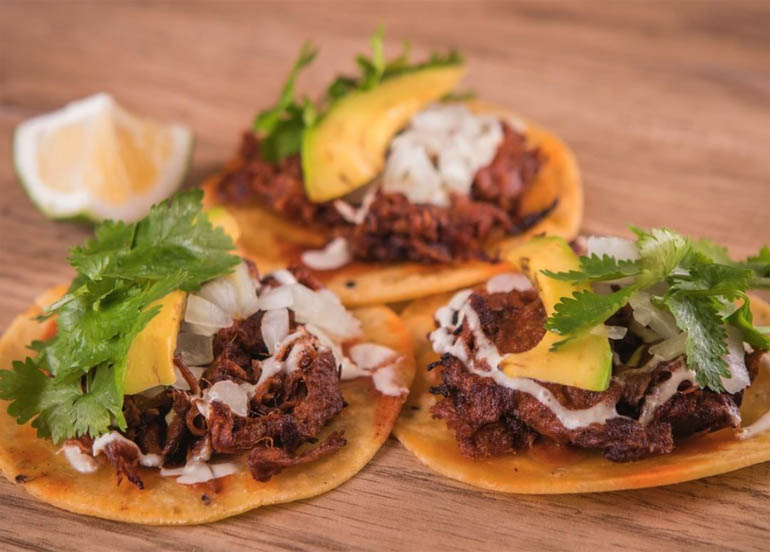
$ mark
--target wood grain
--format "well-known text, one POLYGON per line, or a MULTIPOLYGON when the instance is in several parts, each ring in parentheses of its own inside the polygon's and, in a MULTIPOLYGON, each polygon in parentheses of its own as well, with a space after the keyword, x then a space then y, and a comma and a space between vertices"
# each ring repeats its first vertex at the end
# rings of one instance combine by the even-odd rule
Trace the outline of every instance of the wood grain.
MULTIPOLYGON (((627 233, 626 225, 668 225, 687 233, 714 238, 730 245, 732 254, 742 257, 770 239, 770 6, 767 2, 479 3, 161 3, 27 3, 0 1, 0 191, 0 329, 44 289, 69 277, 65 249, 88 234, 85 227, 47 222, 32 206, 14 178, 10 153, 13 127, 23 119, 99 90, 108 90, 129 108, 158 118, 184 122, 195 129, 198 141, 190 183, 198 182, 228 157, 257 108, 273 101, 302 39, 310 37, 323 46, 321 60, 301 79, 303 88, 315 93, 339 69, 352 67, 352 53, 364 49, 365 37, 383 20, 393 38, 411 37, 415 54, 450 45, 461 47, 471 63, 467 83, 488 100, 507 105, 559 133, 577 152, 586 184, 586 232, 627 233)), ((508 496, 476 491, 428 472, 392 439, 358 477, 323 497, 284 506, 267 508, 210 526, 190 528, 135 527, 75 516, 30 499, 17 484, 0 483, 0 548, 26 550, 118 549, 254 549, 293 550, 535 548, 548 550, 698 548, 728 550, 766 549, 770 509, 770 463, 701 481, 661 489, 576 496, 508 496)))

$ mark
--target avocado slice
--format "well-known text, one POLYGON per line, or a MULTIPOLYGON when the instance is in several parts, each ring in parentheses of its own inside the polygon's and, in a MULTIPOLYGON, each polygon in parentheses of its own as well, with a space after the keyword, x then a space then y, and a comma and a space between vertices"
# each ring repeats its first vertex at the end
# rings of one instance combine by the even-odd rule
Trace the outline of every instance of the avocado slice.
POLYGON ((406 125, 413 115, 454 88, 464 74, 465 68, 462 64, 439 67, 427 67, 386 79, 373 89, 353 91, 336 102, 318 123, 302 132, 301 157, 306 192, 311 201, 320 202, 340 197, 367 183, 383 170, 387 149, 394 135, 406 125))
MULTIPOLYGON (((133 394, 141 392, 156 386, 173 384, 177 379, 173 358, 186 302, 186 293, 177 289, 149 306, 161 305, 160 311, 135 338, 129 350, 124 380, 124 394, 133 394)), ((236 242, 240 235, 240 228, 234 217, 224 207, 215 207, 205 212, 214 227, 220 227, 236 242)))
POLYGON ((149 306, 161 305, 160 311, 135 338, 129 350, 124 380, 124 394, 134 394, 161 385, 171 385, 177 380, 173 359, 186 299, 186 292, 176 290, 149 306))
MULTIPOLYGON (((505 356, 500 364, 501 369, 510 377, 524 377, 581 388, 592 391, 602 391, 608 388, 612 371, 612 354, 608 338, 599 335, 587 334, 574 339, 554 352, 549 350, 552 345, 564 337, 548 331, 537 346, 525 352, 505 356)), ((580 269, 578 257, 564 239, 556 237, 539 237, 506 253, 503 257, 518 270, 528 275, 537 289, 546 311, 549 316, 553 313, 554 307, 562 298, 571 296, 575 292, 588 288, 586 284, 577 285, 547 277, 540 272, 545 269, 558 272, 580 269)))

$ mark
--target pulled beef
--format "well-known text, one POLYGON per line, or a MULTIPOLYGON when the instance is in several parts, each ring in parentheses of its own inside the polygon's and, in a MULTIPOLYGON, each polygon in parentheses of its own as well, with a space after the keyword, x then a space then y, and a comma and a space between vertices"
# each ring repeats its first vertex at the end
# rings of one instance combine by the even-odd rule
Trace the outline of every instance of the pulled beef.
MULTIPOLYGON (((227 405, 218 401, 211 402, 208 419, 202 415, 193 401, 199 392, 222 380, 256 384, 262 373, 260 363, 270 356, 261 334, 262 311, 235 323, 215 334, 213 342, 215 358, 198 381, 179 355, 173 360, 191 389, 190 393, 168 388, 151 399, 138 394, 125 397, 123 411, 127 424, 126 437, 138 445, 142 452, 162 455, 164 467, 183 465, 192 454, 207 457, 212 453, 223 454, 247 453, 250 470, 256 479, 265 481, 288 466, 310 462, 333 453, 346 444, 341 432, 334 432, 320 444, 314 446, 323 427, 342 411, 345 404, 341 392, 338 369, 333 355, 329 349, 316 350, 309 338, 299 338, 292 347, 303 347, 297 355, 297 369, 289 373, 280 372, 262 382, 255 390, 246 417, 235 415, 227 405)), ((138 472, 139 461, 136 447, 115 440, 105 447, 105 453, 118 472, 119 483, 124 477, 140 488, 144 487, 138 472)), ((309 287, 318 288, 318 284, 304 268, 291 268, 295 277, 309 287)), ((90 452, 91 442, 79 441, 79 445, 90 452)), ((292 312, 290 316, 290 332, 297 328, 292 312)), ((282 352, 282 360, 292 352, 291 348, 282 352)), ((261 284, 271 285, 268 277, 261 284)))
POLYGON ((343 219, 331 203, 312 203, 305 194, 299 155, 290 156, 276 163, 265 161, 260 154, 258 138, 251 132, 245 132, 237 157, 227 165, 217 183, 217 191, 220 199, 226 203, 241 204, 256 202, 267 206, 276 212, 292 220, 299 220, 306 224, 327 226, 344 223, 343 219))
POLYGON ((248 463, 253 476, 257 481, 265 482, 285 468, 296 465, 313 462, 320 458, 333 454, 347 443, 341 432, 334 432, 317 446, 305 452, 293 456, 284 449, 273 447, 269 448, 259 447, 253 448, 248 457, 248 463))
POLYGON ((485 335, 491 339, 501 353, 519 353, 530 349, 537 345, 545 334, 545 328, 546 312, 535 290, 520 292, 490 294, 480 289, 470 297, 471 305, 476 312, 485 335))
POLYGON ((139 456, 137 448, 129 443, 122 441, 112 441, 107 444, 104 449, 105 454, 114 467, 117 473, 118 485, 124 477, 140 489, 144 488, 143 480, 138 476, 139 456))
MULTIPOLYGON (((575 429, 566 428, 553 411, 530 394, 498 385, 493 379, 470 372, 458 358, 447 354, 428 368, 440 370, 441 384, 431 389, 431 393, 442 396, 430 410, 434 418, 444 420, 455 435, 461 453, 472 458, 484 457, 526 450, 537 440, 546 439, 562 445, 601 450, 608 460, 624 462, 672 452, 676 439, 738 425, 741 394, 718 393, 683 382, 675 394, 655 410, 651 421, 644 425, 638 419, 645 396, 683 366, 682 358, 659 364, 653 371, 633 371, 614 377, 607 391, 595 392, 553 383, 537 382, 550 391, 562 406, 572 410, 585 409, 603 403, 615 406, 622 416, 575 429)), ((520 352, 535 346, 544 333, 545 314, 538 298, 531 292, 512 291, 508 293, 491 294, 477 289, 470 299, 471 307, 477 312, 482 332, 503 352, 520 352)), ((466 321, 459 334, 473 349, 472 336, 466 321)), ((751 372, 754 360, 749 354, 746 361, 751 372)))
POLYGON ((220 200, 226 203, 242 204, 255 203, 266 206, 284 217, 318 228, 330 235, 341 235, 347 238, 354 258, 366 261, 413 261, 423 263, 450 263, 473 258, 489 260, 483 248, 485 241, 497 233, 517 234, 529 228, 550 212, 555 205, 535 213, 522 213, 520 199, 535 180, 544 159, 538 150, 528 148, 524 136, 503 123, 503 139, 492 162, 475 174, 470 196, 454 196, 449 207, 411 203, 403 194, 378 192, 362 224, 353 225, 345 221, 331 202, 313 203, 305 195, 299 156, 293 156, 276 163, 266 162, 260 155, 258 139, 251 133, 245 133, 238 156, 225 169, 217 181, 216 189, 220 200))

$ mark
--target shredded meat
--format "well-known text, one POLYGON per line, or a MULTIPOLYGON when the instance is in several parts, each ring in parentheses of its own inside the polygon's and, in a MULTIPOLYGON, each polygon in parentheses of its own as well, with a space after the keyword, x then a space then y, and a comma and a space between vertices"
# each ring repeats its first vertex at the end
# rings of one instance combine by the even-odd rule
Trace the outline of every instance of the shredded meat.
POLYGON ((138 452, 137 448, 123 441, 112 441, 105 446, 104 453, 115 468, 119 485, 124 477, 140 489, 144 489, 144 484, 138 474, 139 460, 138 452))
POLYGON ((478 315, 483 331, 495 344, 501 353, 519 353, 530 349, 537 345, 545 334, 545 327, 546 313, 536 291, 532 290, 523 292, 515 291, 511 293, 498 293, 490 294, 483 290, 477 290, 471 297, 471 305, 478 315))
POLYGON ((469 197, 454 196, 449 207, 411 203, 403 194, 378 192, 362 224, 353 225, 345 221, 333 206, 333 202, 313 203, 305 195, 299 156, 294 156, 277 163, 269 163, 261 158, 258 139, 251 133, 245 133, 238 156, 225 169, 217 182, 217 192, 222 202, 238 204, 259 203, 288 218, 315 227, 329 235, 342 235, 348 239, 353 256, 363 261, 412 261, 424 263, 451 263, 472 258, 490 259, 484 251, 484 243, 493 235, 519 233, 535 224, 550 212, 555 205, 535 213, 522 213, 520 199, 535 180, 544 159, 538 150, 527 148, 525 137, 504 123, 504 137, 492 162, 476 173, 469 197))
MULTIPOLYGON (((317 348, 309 335, 299 339, 276 360, 283 360, 297 347, 296 369, 289 373, 280 372, 261 383, 254 391, 247 417, 237 415, 223 402, 211 401, 209 417, 202 416, 195 401, 201 391, 222 380, 256 384, 262 374, 261 364, 269 355, 261 334, 262 311, 219 331, 213 341, 215 358, 198 381, 178 355, 173 361, 191 388, 190 392, 169 388, 152 398, 136 395, 125 397, 123 411, 127 424, 126 437, 138 445, 143 453, 162 455, 164 466, 182 466, 190 457, 207 458, 213 453, 222 454, 249 453, 249 467, 255 478, 265 481, 288 466, 310 462, 333 453, 347 443, 340 432, 334 433, 320 444, 314 446, 323 427, 343 410, 344 405, 335 358, 328 348, 317 348)), ((138 473, 138 450, 123 442, 115 441, 104 448, 108 458, 115 467, 120 481, 125 477, 140 488, 144 485, 138 473)), ((315 289, 321 287, 305 269, 295 266, 291 271, 299 281, 315 289)), ((91 441, 80 440, 77 444, 90 452, 91 441)), ((290 332, 298 326, 290 314, 290 332)), ((261 285, 272 285, 269 278, 264 278, 261 285)))
POLYGON ((292 455, 284 449, 273 447, 269 448, 257 447, 253 448, 248 458, 248 463, 252 474, 255 479, 263 482, 268 480, 285 468, 296 465, 313 462, 322 457, 332 455, 347 443, 341 432, 334 432, 317 446, 301 454, 292 455))
MULTIPOLYGON (((638 420, 643 398, 659 385, 663 384, 684 362, 682 357, 660 364, 651 371, 632 371, 613 377, 609 389, 600 393, 558 384, 539 382, 563 407, 573 410, 584 409, 603 403, 615 407, 621 416, 574 429, 566 428, 553 411, 531 394, 499 385, 491 378, 471 373, 457 357, 447 354, 428 368, 440 370, 441 383, 430 391, 442 397, 430 410, 434 417, 445 421, 454 434, 462 454, 476 458, 527 450, 537 439, 547 439, 563 445, 601 450, 606 458, 619 463, 672 452, 676 440, 692 435, 736 426, 740 421, 738 410, 742 394, 718 393, 683 383, 675 394, 655 409, 652 421, 644 425, 638 420)), ((539 301, 533 294, 514 291, 507 294, 490 294, 478 289, 470 298, 470 304, 477 313, 482 331, 503 352, 520 352, 535 346, 544 333, 545 314, 539 301)), ((472 335, 466 322, 458 335, 473 348, 472 335)), ((750 355, 746 360, 751 372, 753 359, 750 355)), ((636 348, 630 341, 627 349, 636 348)), ((631 313, 619 313, 620 318, 631 313)))

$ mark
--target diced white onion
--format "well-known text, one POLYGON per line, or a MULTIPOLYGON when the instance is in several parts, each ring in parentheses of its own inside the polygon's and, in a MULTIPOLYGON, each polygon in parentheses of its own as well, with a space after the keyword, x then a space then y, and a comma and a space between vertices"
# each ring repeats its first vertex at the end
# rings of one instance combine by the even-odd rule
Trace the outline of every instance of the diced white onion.
POLYGON ((201 326, 205 326, 217 328, 229 327, 233 322, 232 318, 216 305, 205 299, 194 294, 190 294, 188 297, 186 310, 184 320, 189 323, 201 326))
POLYGON ((660 336, 665 339, 675 336, 681 331, 676 324, 675 320, 671 314, 654 306, 651 302, 651 295, 646 292, 637 292, 629 301, 630 306, 632 307, 634 319, 643 326, 648 326, 660 336))
POLYGON ((514 290, 521 291, 526 291, 534 289, 531 282, 525 275, 518 273, 505 273, 494 276, 486 282, 486 289, 488 293, 507 293, 514 290))
POLYGON ((595 335, 599 335, 613 340, 617 340, 621 339, 625 336, 627 332, 627 328, 619 326, 610 326, 601 324, 597 326, 592 329, 590 333, 595 335))
POLYGON ((638 260, 640 256, 639 251, 635 243, 626 239, 616 237, 594 236, 589 236, 586 241, 587 253, 588 256, 595 255, 601 257, 605 255, 611 256, 618 260, 638 260))
POLYGON ((221 328, 216 327, 212 326, 207 326, 183 322, 181 326, 181 332, 191 333, 203 336, 208 336, 210 337, 216 334, 221 328))
POLYGON ((449 204, 451 194, 468 195, 476 172, 492 161, 503 138, 502 126, 497 116, 472 114, 465 105, 438 104, 421 111, 412 118, 408 127, 392 140, 382 177, 382 187, 385 191, 404 193, 412 203, 445 206, 449 204))
POLYGON ((244 417, 248 416, 249 398, 247 390, 240 385, 230 380, 221 380, 205 391, 205 396, 208 401, 213 402, 220 402, 228 406, 234 414, 244 417))
MULTIPOLYGON (((172 386, 178 389, 185 390, 185 391, 190 389, 189 385, 179 370, 175 367, 176 381, 172 386)), ((198 380, 202 377, 204 370, 205 372, 206 367, 202 366, 188 366, 188 368, 194 377, 198 380)))
POLYGON ((203 285, 199 291, 195 294, 218 306, 221 310, 232 317, 240 310, 239 305, 238 293, 232 280, 228 278, 217 278, 203 285))
POLYGON ((213 349, 213 341, 212 337, 189 332, 182 332, 178 335, 177 344, 177 352, 181 354, 183 361, 189 366, 207 365, 214 360, 213 349))
POLYGON ((332 240, 321 250, 312 250, 306 251, 302 254, 301 259, 304 264, 310 268, 316 270, 331 270, 339 268, 351 262, 352 256, 348 241, 342 237, 337 237, 332 240))
POLYGON ((360 322, 340 304, 338 297, 328 290, 314 291, 301 284, 296 284, 291 286, 294 301, 292 306, 297 322, 316 325, 331 335, 341 340, 353 338, 360 334, 360 322))
POLYGON ((684 354, 685 354, 686 333, 682 332, 661 342, 649 348, 649 353, 657 357, 662 361, 668 361, 684 354))
POLYGON ((724 357, 732 376, 728 378, 722 378, 722 383, 728 393, 735 393, 740 391, 751 384, 745 361, 745 353, 742 336, 739 330, 732 326, 728 325, 726 329, 728 337, 728 352, 724 357))
POLYGON ((289 311, 284 307, 283 309, 270 310, 264 313, 261 322, 261 334, 268 351, 271 355, 275 353, 277 345, 286 338, 289 332, 289 311))
POLYGON ((357 344, 350 348, 349 354, 352 361, 363 370, 371 370, 393 360, 397 353, 389 348, 378 344, 370 343, 357 344))
POLYGON ((287 285, 297 283, 297 281, 293 274, 288 270, 284 269, 280 269, 272 272, 268 275, 276 279, 279 283, 283 285, 287 285))
POLYGON ((238 304, 238 309, 231 315, 240 318, 247 318, 256 312, 259 308, 259 303, 257 295, 257 290, 259 286, 259 282, 252 276, 246 263, 242 263, 235 268, 233 273, 224 277, 231 281, 235 290, 238 304))
POLYGON ((266 311, 291 307, 293 302, 293 296, 289 286, 278 286, 280 287, 266 288, 260 297, 260 309, 265 310, 266 311))

